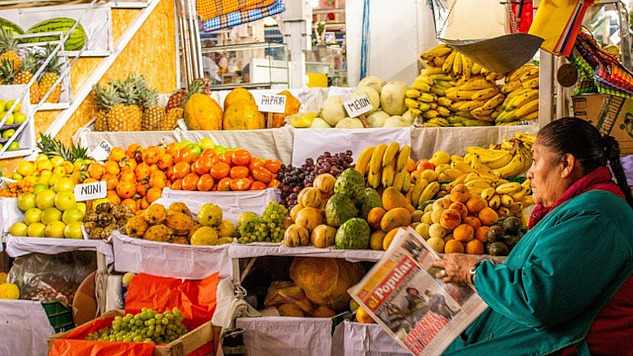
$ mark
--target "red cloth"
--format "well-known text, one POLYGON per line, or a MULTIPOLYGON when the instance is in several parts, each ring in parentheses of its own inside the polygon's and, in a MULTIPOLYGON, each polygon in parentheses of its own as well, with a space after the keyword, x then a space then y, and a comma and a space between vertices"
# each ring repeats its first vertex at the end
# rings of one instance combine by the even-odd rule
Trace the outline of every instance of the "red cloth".
POLYGON ((588 191, 597 189, 607 191, 617 195, 624 199, 626 198, 618 185, 612 181, 612 176, 610 171, 607 166, 601 166, 578 180, 571 185, 555 203, 552 207, 547 208, 539 204, 534 209, 530 218, 529 225, 530 230, 534 226, 553 209, 570 199, 588 191))
MULTIPOLYGON (((631 276, 603 309, 599 313, 593 323, 586 338, 591 354, 604 355, 633 356, 633 276, 631 276)), ((583 177, 570 186, 551 208, 547 208, 540 205, 536 206, 530 218, 529 229, 534 226, 553 209, 568 200, 587 191, 598 189, 607 191, 626 199, 618 185, 613 182, 611 172, 606 166, 602 166, 583 177)), ((574 346, 570 346, 552 354, 556 356, 570 356, 578 354, 574 346)))

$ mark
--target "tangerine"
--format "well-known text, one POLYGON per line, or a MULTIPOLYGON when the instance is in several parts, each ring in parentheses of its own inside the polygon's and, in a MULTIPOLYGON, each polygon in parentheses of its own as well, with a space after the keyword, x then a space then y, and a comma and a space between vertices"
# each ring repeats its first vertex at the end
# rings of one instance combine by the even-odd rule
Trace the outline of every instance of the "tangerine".
POLYGON ((190 164, 182 161, 177 163, 173 166, 173 175, 172 180, 175 176, 176 179, 181 179, 185 177, 186 175, 190 173, 190 164))
POLYGON ((225 177, 220 179, 217 185, 217 191, 230 191, 231 189, 230 185, 232 180, 232 179, 228 177, 225 177))
POLYGON ((234 191, 245 191, 249 189, 253 181, 247 178, 237 178, 231 180, 229 185, 231 190, 234 191))
POLYGON ((252 157, 251 153, 248 151, 243 149, 240 149, 233 151, 231 157, 231 161, 234 165, 243 166, 248 166, 251 161, 252 157))
POLYGON ((176 190, 182 190, 182 179, 177 179, 172 183, 171 188, 171 189, 176 190))
POLYGON ((182 180, 182 189, 185 190, 192 191, 196 190, 199 177, 199 175, 195 173, 191 172, 193 173, 188 173, 182 180))
POLYGON ((265 190, 268 186, 264 183, 260 181, 256 181, 252 183, 250 187, 250 190, 265 190))
POLYGON ((213 166, 211 158, 203 156, 199 158, 193 163, 192 168, 197 174, 202 175, 206 174, 210 172, 212 166, 213 166))
POLYGON ((246 178, 249 174, 249 171, 247 167, 243 166, 232 166, 230 170, 230 177, 236 179, 242 178, 246 178))
POLYGON ((221 162, 214 164, 211 168, 210 173, 214 179, 219 180, 223 178, 228 176, 231 168, 227 163, 223 162, 221 162))
POLYGON ((264 166, 267 169, 272 173, 274 174, 278 173, 281 167, 281 161, 276 159, 269 159, 265 161, 264 166))
POLYGON ((199 178, 196 186, 198 191, 210 191, 215 183, 213 177, 209 174, 208 173, 201 175, 199 178))
POLYGON ((183 162, 190 163, 193 161, 194 157, 193 153, 190 148, 184 147, 186 148, 181 148, 178 152, 174 157, 174 162, 176 163, 183 162))

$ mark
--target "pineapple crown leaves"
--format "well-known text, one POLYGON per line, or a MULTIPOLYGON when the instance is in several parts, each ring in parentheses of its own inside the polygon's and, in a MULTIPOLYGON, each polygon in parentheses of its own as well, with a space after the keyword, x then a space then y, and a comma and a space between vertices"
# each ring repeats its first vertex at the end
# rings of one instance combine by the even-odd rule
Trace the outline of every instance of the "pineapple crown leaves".
POLYGON ((195 81, 192 81, 188 89, 185 101, 183 102, 185 103, 188 101, 193 94, 202 93, 203 93, 204 90, 202 81, 193 80, 195 81))
POLYGON ((158 104, 158 91, 155 89, 145 89, 140 95, 140 100, 144 108, 147 109, 158 104))
POLYGON ((10 84, 13 82, 14 78, 17 73, 15 69, 14 68, 13 61, 12 61, 8 59, 3 59, 0 63, 0 81, 5 84, 10 84))
POLYGON ((40 63, 41 58, 38 54, 32 53, 26 56, 22 62, 20 66, 20 70, 28 72, 32 74, 36 72, 41 62, 40 63))
POLYGON ((18 40, 14 38, 14 34, 9 30, 5 28, 0 27, 0 52, 17 51, 17 46, 19 42, 18 40))
POLYGON ((113 107, 121 102, 121 98, 115 88, 110 85, 104 87, 97 83, 93 87, 94 93, 94 97, 96 105, 99 110, 109 111, 113 107))
POLYGON ((41 153, 45 154, 49 157, 60 156, 66 160, 73 162, 79 159, 83 159, 87 158, 87 149, 83 147, 74 144, 69 147, 64 146, 60 140, 52 138, 50 135, 40 133, 40 140, 37 144, 37 148, 41 151, 41 153))
MULTIPOLYGON (((51 60, 47 65, 46 68, 46 72, 50 72, 58 74, 61 72, 61 64, 57 55, 56 53, 51 60)), ((55 47, 50 44, 48 44, 45 49, 45 51, 43 55, 42 54, 43 60, 44 60, 52 55, 55 48, 55 47)))

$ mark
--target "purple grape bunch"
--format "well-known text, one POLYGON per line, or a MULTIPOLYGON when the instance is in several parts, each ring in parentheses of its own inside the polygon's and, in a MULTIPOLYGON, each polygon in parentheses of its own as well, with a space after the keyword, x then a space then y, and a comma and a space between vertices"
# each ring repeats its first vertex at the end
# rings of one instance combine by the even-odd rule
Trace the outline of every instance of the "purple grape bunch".
POLYGON ((303 188, 312 186, 315 178, 320 174, 329 173, 336 177, 345 169, 353 166, 352 150, 348 150, 333 155, 329 152, 325 152, 316 159, 316 163, 313 158, 307 158, 303 164, 299 167, 289 166, 283 166, 277 176, 280 184, 282 203, 289 208, 297 204, 297 197, 299 193, 303 188))

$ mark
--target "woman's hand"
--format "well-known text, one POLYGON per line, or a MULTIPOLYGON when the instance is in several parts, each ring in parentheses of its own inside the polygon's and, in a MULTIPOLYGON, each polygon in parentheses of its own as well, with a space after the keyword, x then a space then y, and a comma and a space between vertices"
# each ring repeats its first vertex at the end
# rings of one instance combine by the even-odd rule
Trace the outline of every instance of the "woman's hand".
POLYGON ((431 266, 439 268, 443 270, 437 274, 435 278, 441 278, 444 283, 452 282, 457 283, 470 283, 470 270, 480 259, 474 256, 465 254, 457 254, 453 253, 444 255, 438 260, 432 261, 431 266))

